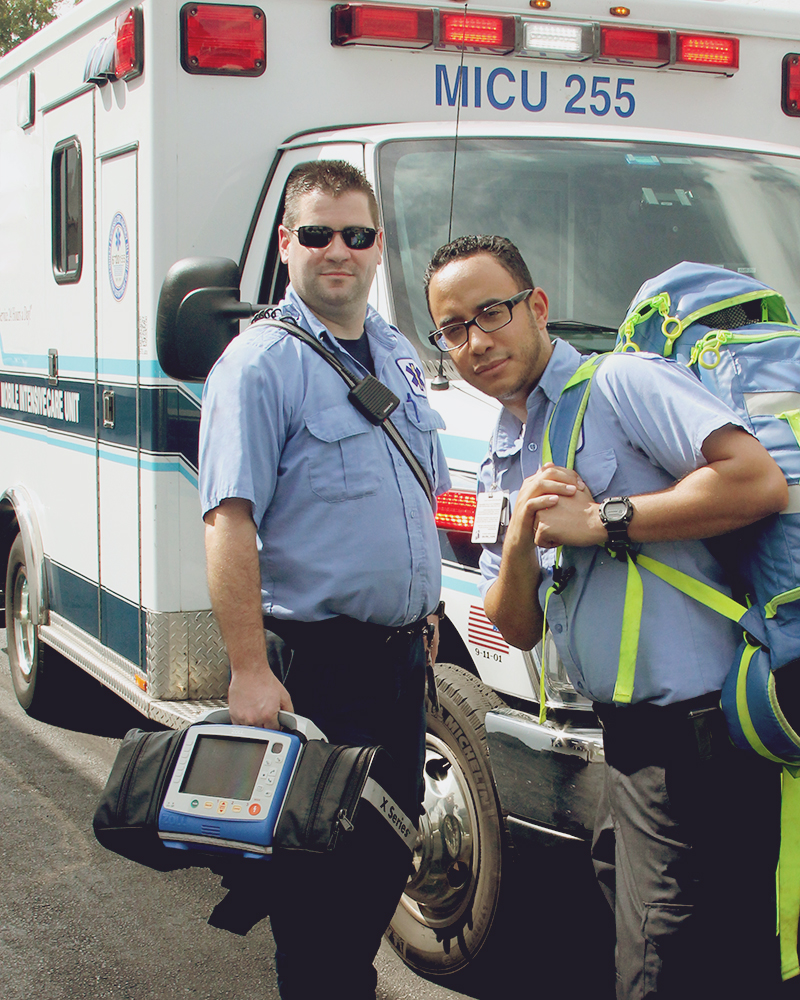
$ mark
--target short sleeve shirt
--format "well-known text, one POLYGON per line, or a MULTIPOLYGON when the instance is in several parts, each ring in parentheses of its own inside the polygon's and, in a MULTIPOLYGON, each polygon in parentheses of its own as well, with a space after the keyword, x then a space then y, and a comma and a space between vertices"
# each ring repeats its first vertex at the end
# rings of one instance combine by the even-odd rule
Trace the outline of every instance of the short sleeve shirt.
MULTIPOLYGON (((313 621, 339 615, 390 626, 404 625, 427 614, 439 602, 441 558, 433 512, 414 474, 381 427, 373 425, 348 402, 348 386, 330 365, 295 337, 264 322, 257 322, 233 340, 209 374, 203 396, 200 439, 200 492, 203 515, 228 498, 249 499, 257 527, 264 612, 285 619, 313 621)), ((401 400, 391 419, 422 465, 436 495, 449 488, 449 478, 437 431, 445 424, 428 402, 421 364, 410 342, 370 307, 365 326, 376 374, 401 400)), ((315 336, 359 378, 367 374, 306 307, 290 287, 279 311, 315 336)))
MULTIPOLYGON (((617 354, 604 361, 595 376, 578 443, 575 467, 596 502, 611 496, 659 492, 706 463, 701 448, 710 433, 727 425, 743 426, 736 415, 708 391, 683 367, 652 354, 617 354)), ((737 641, 736 625, 641 569, 644 599, 633 700, 668 704, 720 690, 732 663, 737 641)), ((563 548, 562 565, 575 567, 575 574, 560 595, 550 595, 546 619, 560 655, 576 689, 593 700, 610 704, 617 675, 627 567, 599 546, 563 548)), ((525 426, 507 410, 502 410, 480 478, 480 491, 496 485, 511 491, 512 505, 523 480, 540 468, 543 431, 564 386, 583 359, 570 345, 557 340, 548 366, 528 400, 528 418, 525 426)), ((648 543, 641 548, 644 553, 729 595, 720 566, 702 541, 648 543)), ((501 546, 485 547, 481 560, 483 594, 498 576, 501 546)), ((540 550, 542 607, 551 580, 557 550, 540 550)))

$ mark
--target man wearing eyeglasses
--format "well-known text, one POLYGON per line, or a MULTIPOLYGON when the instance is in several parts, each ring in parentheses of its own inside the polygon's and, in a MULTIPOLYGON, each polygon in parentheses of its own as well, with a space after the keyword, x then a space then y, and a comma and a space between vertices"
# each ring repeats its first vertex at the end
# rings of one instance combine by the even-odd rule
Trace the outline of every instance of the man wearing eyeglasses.
MULTIPOLYGON (((395 780, 388 789, 414 824, 419 816, 424 753, 426 660, 423 637, 438 620, 441 558, 431 502, 414 473, 382 429, 350 404, 346 382, 308 345, 262 319, 234 339, 210 373, 204 392, 201 427, 200 490, 205 523, 209 591, 230 659, 229 706, 233 722, 276 729, 278 710, 292 710, 313 720, 332 743, 385 746, 395 761, 395 780)), ((384 248, 377 203, 365 175, 344 161, 319 161, 299 165, 288 178, 279 248, 291 282, 276 312, 313 336, 358 379, 374 374, 401 400, 390 418, 417 459, 434 496, 448 489, 449 478, 436 431, 443 423, 427 401, 421 365, 412 345, 368 304, 368 294, 384 248)), ((278 983, 283 1000, 316 1000, 332 991, 354 1000, 375 998, 376 974, 372 963, 410 871, 410 853, 389 826, 365 805, 354 833, 340 833, 341 845, 328 857, 283 856, 269 879, 270 916, 277 949, 278 983)))
POLYGON ((447 354, 466 381, 504 403, 478 483, 480 496, 506 497, 513 511, 504 529, 497 501, 497 542, 484 546, 481 562, 486 613, 510 644, 529 650, 541 639, 546 599, 548 627, 575 688, 594 703, 605 733, 605 788, 595 823, 593 854, 598 880, 616 915, 617 1000, 697 1000, 718 995, 774 995, 779 980, 773 891, 777 850, 777 773, 768 762, 732 748, 719 705, 719 694, 740 637, 733 623, 642 570, 643 608, 632 704, 614 704, 627 582, 627 550, 646 553, 727 594, 723 571, 701 539, 722 535, 782 509, 788 500, 782 471, 733 414, 681 367, 651 355, 612 355, 597 369, 583 420, 574 471, 540 462, 545 430, 556 401, 583 359, 567 342, 549 340, 547 295, 535 285, 518 249, 503 237, 461 237, 436 251, 426 273, 427 300, 436 327, 430 341, 447 354), (561 546, 562 587, 552 590, 561 546))

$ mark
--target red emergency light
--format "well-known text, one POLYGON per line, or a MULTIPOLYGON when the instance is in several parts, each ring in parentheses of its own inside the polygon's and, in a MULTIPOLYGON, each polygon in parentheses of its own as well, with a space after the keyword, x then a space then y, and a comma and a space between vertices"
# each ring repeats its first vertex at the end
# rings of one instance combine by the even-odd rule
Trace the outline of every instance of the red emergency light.
POLYGON ((337 4, 332 9, 331 31, 333 45, 363 44, 370 45, 390 45, 394 47, 423 48, 432 44, 434 31, 434 14, 432 9, 387 6, 371 4, 337 4))
POLYGON ((615 27, 601 27, 599 56, 604 59, 617 60, 632 64, 658 66, 668 64, 670 57, 670 32, 614 26, 615 27))
POLYGON ((114 67, 116 79, 127 81, 141 75, 143 68, 143 16, 141 7, 133 8, 117 17, 115 24, 115 32, 116 42, 114 67))
POLYGON ((440 12, 439 48, 448 48, 492 51, 498 53, 507 53, 513 51, 515 47, 516 26, 514 17, 500 16, 452 14, 440 12))
POLYGON ((739 38, 729 37, 693 35, 678 33, 676 40, 676 52, 675 65, 684 68, 702 68, 720 71, 737 70, 739 66, 739 38))
POLYGON ((109 81, 128 81, 141 75, 143 71, 143 56, 144 40, 143 15, 141 7, 130 8, 115 19, 114 33, 98 40, 89 52, 84 69, 84 82, 92 82, 104 87, 109 81))
POLYGON ((182 7, 180 13, 181 39, 181 66, 190 74, 243 76, 252 77, 261 75, 266 69, 266 20, 263 10, 254 6, 237 6, 189 3, 182 7))
POLYGON ((476 494, 472 492, 450 490, 438 497, 435 518, 437 527, 444 530, 452 530, 471 533, 473 529, 477 500, 476 494))
POLYGON ((789 53, 784 57, 782 67, 782 99, 781 103, 782 109, 787 116, 800 117, 800 53, 789 53))

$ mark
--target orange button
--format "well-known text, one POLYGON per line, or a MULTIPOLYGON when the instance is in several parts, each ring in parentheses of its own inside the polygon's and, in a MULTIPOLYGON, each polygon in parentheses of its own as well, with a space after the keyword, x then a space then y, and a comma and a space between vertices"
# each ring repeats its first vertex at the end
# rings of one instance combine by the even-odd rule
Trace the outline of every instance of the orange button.
POLYGON ((259 803, 254 803, 249 806, 248 812, 252 815, 255 816, 259 814, 261 810, 261 807, 259 803))

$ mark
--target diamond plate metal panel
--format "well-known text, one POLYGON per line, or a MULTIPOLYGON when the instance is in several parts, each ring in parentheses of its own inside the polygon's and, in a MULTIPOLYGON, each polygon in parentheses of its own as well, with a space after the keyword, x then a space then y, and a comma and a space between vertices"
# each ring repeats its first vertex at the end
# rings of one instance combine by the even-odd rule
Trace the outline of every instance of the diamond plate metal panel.
POLYGON ((155 699, 176 700, 216 699, 226 697, 228 684, 228 660, 222 639, 211 612, 161 613, 147 611, 146 629, 148 693, 155 699))

